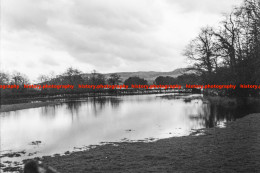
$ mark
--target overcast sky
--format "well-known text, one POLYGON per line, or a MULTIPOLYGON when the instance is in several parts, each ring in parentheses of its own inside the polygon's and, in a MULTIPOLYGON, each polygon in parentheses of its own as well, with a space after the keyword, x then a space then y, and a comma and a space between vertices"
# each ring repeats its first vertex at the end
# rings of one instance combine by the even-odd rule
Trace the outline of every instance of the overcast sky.
POLYGON ((177 68, 186 66, 186 58, 181 55, 184 48, 198 33, 200 28, 204 26, 215 26, 221 21, 223 13, 229 13, 234 5, 240 5, 243 0, 1 0, 1 70, 7 72, 19 71, 27 75, 31 79, 36 79, 39 74, 48 74, 53 71, 57 74, 61 73, 67 68, 71 66, 79 69, 85 72, 90 72, 94 69, 101 73, 112 72, 135 71, 171 71, 177 68))

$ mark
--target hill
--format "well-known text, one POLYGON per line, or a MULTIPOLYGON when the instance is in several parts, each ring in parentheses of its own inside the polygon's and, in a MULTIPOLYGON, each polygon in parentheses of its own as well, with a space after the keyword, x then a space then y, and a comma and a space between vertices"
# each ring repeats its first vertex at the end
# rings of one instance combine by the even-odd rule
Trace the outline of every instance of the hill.
MULTIPOLYGON (((149 82, 147 83, 153 83, 153 82, 157 77, 162 76, 168 76, 176 78, 177 77, 181 75, 186 74, 192 73, 192 71, 190 69, 186 68, 180 68, 173 71, 167 72, 145 71, 133 72, 114 72, 117 74, 121 76, 122 81, 124 81, 130 77, 139 76, 137 77, 143 78, 149 82)), ((109 78, 110 75, 115 73, 104 73, 103 76, 104 74, 106 78, 109 78)), ((88 77, 92 74, 88 73, 83 74, 84 77, 88 77)))

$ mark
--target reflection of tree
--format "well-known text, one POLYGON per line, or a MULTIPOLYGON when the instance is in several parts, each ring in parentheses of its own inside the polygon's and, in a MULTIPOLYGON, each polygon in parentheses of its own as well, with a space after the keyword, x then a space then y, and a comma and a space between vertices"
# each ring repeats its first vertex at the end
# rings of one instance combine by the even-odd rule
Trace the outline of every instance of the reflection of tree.
POLYGON ((123 100, 121 100, 117 98, 110 98, 110 102, 113 109, 117 109, 122 101, 123 100))
POLYGON ((93 107, 93 112, 95 116, 98 116, 99 114, 105 106, 106 104, 106 98, 104 97, 94 97, 92 101, 93 107))
POLYGON ((82 103, 79 101, 70 101, 66 103, 67 108, 69 111, 71 115, 72 120, 73 122, 74 116, 77 116, 79 111, 79 107, 80 108, 82 103))
POLYGON ((46 116, 54 118, 56 114, 56 108, 60 105, 50 105, 52 106, 48 106, 42 107, 41 112, 42 115, 48 117, 46 116))
POLYGON ((235 106, 230 106, 222 104, 212 102, 208 104, 202 104, 200 109, 196 115, 190 115, 190 119, 195 121, 199 123, 206 128, 210 128, 215 127, 218 123, 230 121, 233 121, 237 119, 247 115, 251 113, 258 112, 260 112, 260 108, 258 103, 252 103, 248 104, 247 102, 239 102, 241 103, 235 106))
POLYGON ((103 109, 108 105, 111 104, 111 107, 114 108, 114 109, 119 107, 120 103, 123 100, 118 99, 118 98, 102 97, 96 97, 98 98, 93 98, 92 102, 91 100, 93 107, 93 112, 95 116, 98 116, 103 109))
POLYGON ((202 104, 199 113, 196 115, 194 115, 190 116, 191 119, 195 121, 200 122, 200 126, 201 125, 206 128, 210 128, 214 127, 220 122, 224 122, 233 120, 232 116, 230 115, 234 115, 232 113, 232 109, 218 105, 210 103, 211 104, 202 104))
MULTIPOLYGON (((215 105, 210 104, 206 107, 204 107, 204 109, 207 108, 205 111, 207 111, 207 113, 205 119, 205 127, 207 128, 211 128, 216 126, 218 121, 220 121, 219 115, 220 116, 218 113, 218 109, 216 109, 215 105)), ((223 118, 222 120, 224 120, 223 118)))

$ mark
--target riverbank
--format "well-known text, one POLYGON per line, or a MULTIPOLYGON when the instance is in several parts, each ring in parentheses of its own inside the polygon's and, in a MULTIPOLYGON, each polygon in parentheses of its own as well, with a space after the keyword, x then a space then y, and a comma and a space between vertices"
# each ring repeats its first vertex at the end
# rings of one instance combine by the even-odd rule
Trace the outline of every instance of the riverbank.
POLYGON ((62 103, 59 101, 48 101, 46 102, 42 102, 26 103, 11 104, 7 105, 0 105, 0 112, 7 112, 19 110, 33 108, 41 107, 49 105, 54 105, 62 103))
MULTIPOLYGON (((130 94, 127 94, 123 95, 104 95, 88 96, 84 95, 80 96, 74 96, 68 97, 70 96, 64 96, 48 98, 37 98, 21 99, 9 101, 7 104, 0 104, 0 112, 7 112, 25 109, 41 107, 50 105, 54 105, 59 104, 63 102, 74 100, 79 100, 83 99, 85 100, 91 98, 109 97, 112 96, 129 96, 130 94), (10 102, 15 102, 13 103, 8 103, 10 102)), ((133 95, 141 95, 164 94, 168 94, 166 93, 150 93, 148 94, 132 94, 133 95)), ((174 93, 177 94, 186 94, 184 93, 174 93)))
POLYGON ((135 143, 116 143, 116 146, 111 144, 97 147, 88 151, 75 152, 69 155, 52 157, 44 157, 42 161, 46 164, 55 168, 62 173, 82 172, 260 172, 260 114, 252 114, 234 122, 228 123, 226 128, 214 128, 205 130, 205 135, 197 136, 191 136, 165 139, 150 143, 137 142, 135 143))

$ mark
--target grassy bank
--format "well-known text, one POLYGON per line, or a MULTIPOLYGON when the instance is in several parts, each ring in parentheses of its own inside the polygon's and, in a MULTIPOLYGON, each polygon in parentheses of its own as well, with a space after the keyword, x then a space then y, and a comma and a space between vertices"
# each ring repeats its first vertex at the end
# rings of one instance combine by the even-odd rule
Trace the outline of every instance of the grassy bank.
POLYGON ((19 110, 31 108, 35 108, 49 105, 55 105, 61 103, 60 101, 53 101, 49 102, 43 102, 27 103, 20 103, 16 104, 4 105, 0 105, 0 112, 6 112, 19 110))
POLYGON ((51 166, 64 173, 79 172, 154 172, 260 172, 260 114, 253 114, 245 117, 234 122, 227 124, 227 128, 214 128, 205 130, 205 135, 199 136, 191 136, 159 140, 159 141, 151 143, 144 143, 140 142, 132 143, 118 143, 118 146, 108 145, 100 146, 96 148, 81 152, 76 152, 69 155, 52 157, 44 157, 43 162, 46 164, 51 166))

